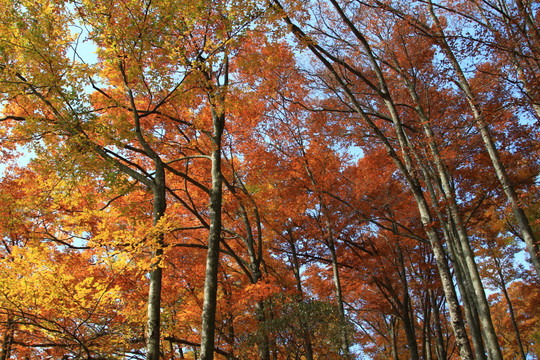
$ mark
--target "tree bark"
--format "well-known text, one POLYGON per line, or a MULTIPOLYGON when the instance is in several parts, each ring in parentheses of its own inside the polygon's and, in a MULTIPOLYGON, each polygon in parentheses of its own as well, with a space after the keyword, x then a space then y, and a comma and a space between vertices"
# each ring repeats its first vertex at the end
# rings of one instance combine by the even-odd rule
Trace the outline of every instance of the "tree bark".
MULTIPOLYGON (((422 224, 432 247, 444 292, 447 299, 453 329, 460 354, 463 360, 472 360, 473 356, 463 320, 457 295, 454 287, 450 270, 441 241, 437 233, 433 228, 433 220, 430 213, 428 203, 424 197, 418 181, 413 174, 407 143, 403 129, 391 102, 389 94, 384 82, 384 77, 370 48, 365 38, 346 16, 336 0, 330 0, 344 22, 363 45, 372 66, 381 84, 380 95, 383 96, 391 114, 395 129, 402 151, 405 160, 401 160, 389 140, 381 130, 368 116, 350 88, 347 81, 342 78, 327 57, 327 52, 318 45, 297 26, 292 21, 287 15, 283 16, 284 21, 289 25, 293 35, 313 53, 326 68, 342 89, 351 106, 364 122, 374 133, 377 138, 381 141, 387 152, 405 178, 412 192, 418 207, 422 224)), ((285 11, 278 0, 272 0, 281 11, 285 11)))
POLYGON ((523 345, 521 338, 519 328, 515 316, 513 305, 507 290, 506 281, 503 274, 500 261, 498 259, 494 258, 496 270, 499 277, 500 283, 500 287, 502 291, 508 306, 510 317, 516 338, 518 348, 520 356, 521 356, 522 360, 526 360, 526 354, 524 350, 523 345))
MULTIPOLYGON (((291 229, 288 229, 288 241, 291 247, 292 259, 291 263, 292 263, 293 272, 295 277, 297 289, 300 295, 299 302, 303 302, 304 298, 304 294, 301 279, 300 267, 298 258, 297 253, 295 241, 291 229)), ((314 360, 313 350, 310 331, 307 326, 304 326, 303 321, 299 324, 303 327, 302 331, 303 341, 304 343, 306 360, 314 360)))
MULTIPOLYGON (((334 238, 329 238, 327 244, 330 250, 331 254, 332 265, 334 285, 335 286, 336 300, 339 314, 342 325, 345 326, 346 317, 345 316, 344 304, 338 265, 337 256, 334 243, 334 238)), ((343 327, 341 332, 342 340, 341 347, 344 357, 347 359, 351 358, 349 346, 349 341, 347 331, 345 327, 343 327)))
MULTIPOLYGON (((500 156, 492 137, 488 126, 477 103, 476 98, 466 77, 460 65, 448 43, 430 0, 429 9, 430 15, 436 26, 437 36, 438 41, 441 48, 450 62, 457 76, 459 86, 464 93, 467 99, 483 141, 498 179, 509 202, 520 229, 537 276, 540 280, 540 250, 528 220, 519 201, 514 188, 509 178, 505 167, 500 158, 500 156)), ((486 334, 487 344, 494 356, 493 360, 501 360, 502 356, 496 335, 493 339, 491 331, 486 334)), ((469 267, 469 260, 467 260, 468 265, 469 267)))
POLYGON ((406 335, 411 360, 415 360, 419 359, 418 348, 416 337, 415 326, 410 301, 407 276, 402 251, 400 245, 396 242, 395 246, 398 254, 397 261, 398 259, 398 272, 401 280, 403 295, 402 309, 404 328, 406 335))
POLYGON ((470 244, 468 235, 459 211, 455 192, 451 182, 451 177, 441 156, 435 140, 435 136, 430 125, 430 120, 420 104, 420 99, 412 82, 401 72, 402 77, 415 104, 416 110, 428 141, 429 149, 434 161, 438 177, 437 184, 441 195, 447 204, 448 220, 443 217, 437 203, 438 199, 430 184, 431 180, 429 175, 424 171, 425 181, 429 188, 439 220, 443 226, 455 266, 455 271, 465 308, 477 359, 485 359, 485 353, 478 324, 482 326, 485 335, 492 339, 496 336, 492 322, 489 306, 470 244), (477 315, 480 316, 481 322, 477 322, 477 315))
POLYGON ((212 186, 210 192, 210 225, 206 266, 201 333, 201 347, 200 360, 213 360, 214 356, 215 322, 217 299, 219 255, 219 251, 221 236, 222 176, 221 169, 221 139, 223 131, 225 118, 223 113, 218 114, 212 106, 213 129, 214 128, 212 139, 213 150, 211 156, 212 166, 211 170, 212 186))
POLYGON ((392 359, 395 360, 399 360, 399 358, 397 348, 396 324, 396 322, 397 318, 393 317, 390 322, 389 331, 390 335, 391 349, 392 359))
MULTIPOLYGON (((166 210, 166 182, 164 164, 159 156, 146 140, 141 127, 139 113, 137 109, 133 93, 128 83, 123 63, 120 63, 120 69, 129 98, 134 122, 136 138, 146 154, 153 162, 155 169, 155 173, 154 177, 151 181, 146 177, 125 166, 119 168, 129 175, 146 184, 151 189, 153 196, 153 225, 156 226, 164 215, 166 210)), ((160 323, 161 305, 162 271, 161 263, 163 252, 163 234, 160 232, 155 240, 155 244, 150 244, 154 249, 152 253, 152 262, 149 277, 149 291, 147 309, 146 350, 146 360, 159 360, 160 354, 160 323)))
POLYGON ((430 295, 431 299, 431 303, 433 308, 434 323, 435 327, 436 339, 436 352, 438 360, 447 360, 447 355, 446 348, 443 335, 440 317, 439 305, 433 290, 429 290, 430 295))

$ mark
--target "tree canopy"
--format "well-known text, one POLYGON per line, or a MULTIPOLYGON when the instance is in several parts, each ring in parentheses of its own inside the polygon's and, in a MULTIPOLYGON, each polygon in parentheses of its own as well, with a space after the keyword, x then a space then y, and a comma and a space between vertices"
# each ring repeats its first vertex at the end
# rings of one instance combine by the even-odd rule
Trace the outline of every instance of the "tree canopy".
POLYGON ((540 358, 539 142, 540 118, 540 7, 532 0, 416 0, 318 1, 274 0, 0 0, 0 157, 0 360, 17 359, 228 359, 301 359, 524 360, 540 358))

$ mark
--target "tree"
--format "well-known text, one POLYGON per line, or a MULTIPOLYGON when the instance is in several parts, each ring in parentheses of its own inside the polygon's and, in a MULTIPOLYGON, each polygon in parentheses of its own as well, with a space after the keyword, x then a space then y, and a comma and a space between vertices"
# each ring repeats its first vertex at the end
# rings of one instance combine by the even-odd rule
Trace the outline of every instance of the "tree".
POLYGON ((537 345, 536 277, 524 262, 518 270, 510 263, 518 243, 525 239, 534 264, 535 245, 514 213, 521 208, 534 238, 538 195, 537 118, 536 8, 529 2, 452 1, 444 4, 426 1, 294 2, 151 0, 44 1, 3 0, 0 21, 1 140, 0 206, 0 358, 167 359, 352 359, 361 355, 375 359, 494 359, 533 356, 537 345), (493 153, 485 142, 487 132, 509 183, 494 175, 493 153), (484 287, 497 292, 487 299, 484 287), (507 195, 511 186, 517 203, 507 195))

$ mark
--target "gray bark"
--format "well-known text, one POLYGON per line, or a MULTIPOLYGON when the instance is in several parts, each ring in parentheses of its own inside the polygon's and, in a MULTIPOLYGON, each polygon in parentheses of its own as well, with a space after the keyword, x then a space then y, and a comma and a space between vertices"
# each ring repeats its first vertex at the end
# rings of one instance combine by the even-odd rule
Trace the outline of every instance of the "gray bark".
MULTIPOLYGON (((330 238, 327 244, 330 250, 331 254, 332 265, 334 286, 335 286, 336 300, 340 318, 344 326, 346 318, 345 314, 343 297, 339 272, 337 257, 333 238, 330 238)), ((349 341, 347 332, 344 327, 341 334, 342 338, 341 349, 345 358, 348 359, 350 358, 349 341)))
MULTIPOLYGON (((131 171, 122 170, 144 183, 151 189, 153 196, 153 225, 156 226, 165 213, 166 209, 166 189, 164 164, 159 156, 145 139, 141 127, 139 114, 136 107, 134 95, 128 84, 125 71, 122 64, 120 68, 129 97, 135 128, 136 138, 146 154, 153 162, 155 169, 155 173, 154 177, 151 181, 141 174, 131 175, 134 170, 127 168, 131 171)), ((152 262, 149 278, 149 291, 147 309, 146 350, 146 360, 159 360, 160 354, 160 324, 161 302, 162 275, 161 258, 163 254, 163 234, 159 234, 152 255, 152 262)))
MULTIPOLYGON (((330 61, 333 57, 308 37, 299 27, 292 23, 290 17, 284 16, 284 20, 289 25, 293 35, 312 52, 327 69, 342 89, 351 106, 365 123, 374 133, 377 138, 381 141, 387 152, 405 178, 412 191, 420 213, 420 217, 433 251, 439 272, 443 289, 448 302, 449 311, 451 316, 451 323, 461 357, 465 360, 473 360, 472 352, 464 324, 457 296, 443 246, 437 233, 432 227, 433 220, 430 214, 428 204, 422 192, 417 179, 413 175, 410 158, 409 157, 403 130, 390 101, 386 101, 392 116, 398 140, 403 151, 404 161, 400 159, 391 143, 382 131, 370 118, 365 112, 346 81, 342 78, 330 61)), ((368 55, 382 87, 379 91, 382 97, 389 100, 389 95, 384 82, 384 78, 365 38, 346 16, 336 0, 330 0, 347 26, 363 45, 368 55)), ((274 4, 284 11, 278 0, 274 0, 274 4)))
POLYGON ((397 348, 397 344, 396 323, 396 318, 392 318, 389 325, 389 332, 390 336, 391 348, 392 359, 395 360, 399 360, 399 358, 397 348))
POLYGON ((225 117, 223 113, 217 114, 214 108, 212 109, 213 126, 214 130, 212 138, 212 142, 213 150, 211 156, 212 166, 211 170, 212 186, 210 192, 210 225, 206 266, 201 333, 201 347, 200 360, 212 360, 214 356, 215 320, 217 301, 219 254, 219 249, 221 237, 222 176, 221 169, 221 138, 224 126, 225 117))
MULTIPOLYGON (((474 94, 466 77, 461 68, 461 67, 452 50, 448 44, 444 33, 430 1, 430 15, 435 24, 439 42, 441 48, 450 62, 457 76, 459 86, 466 96, 485 147, 488 153, 496 175, 509 202, 520 229, 533 265, 538 278, 540 278, 540 250, 530 225, 513 186, 509 178, 505 167, 501 160, 487 124, 478 105, 474 94)), ((494 360, 500 360, 502 357, 496 336, 493 338, 490 330, 486 335, 487 347, 493 352, 494 360)), ((469 266, 469 259, 466 264, 469 266)))
MULTIPOLYGON (((147 313, 147 328, 146 333, 147 343, 146 345, 147 351, 146 360, 159 360, 160 352, 160 324, 161 302, 162 275, 161 258, 163 254, 163 234, 159 234, 157 241, 156 248, 153 252, 152 257, 153 264, 150 273, 150 278, 147 313)), ((165 213, 166 208, 165 189, 165 176, 162 164, 155 167, 159 170, 156 172, 155 185, 153 189, 154 196, 153 213, 153 224, 156 225, 165 213)))
POLYGON ((506 280, 503 273, 499 259, 494 258, 496 270, 499 277, 500 287, 506 300, 510 317, 516 338, 518 348, 520 356, 521 356, 522 360, 526 360, 526 355, 521 338, 519 328, 515 316, 514 308, 513 307, 512 302, 508 293, 507 288, 506 280))
MULTIPOLYGON (((255 239, 245 206, 241 202, 239 206, 240 212, 246 231, 246 236, 242 238, 247 249, 250 261, 249 266, 250 278, 251 284, 256 284, 262 277, 262 273, 260 267, 262 260, 262 230, 261 221, 257 205, 244 185, 239 175, 235 174, 240 187, 242 191, 251 201, 254 208, 254 212, 257 231, 257 242, 255 239)), ((266 321, 266 315, 264 301, 258 301, 255 305, 256 315, 257 320, 261 326, 262 336, 258 344, 259 356, 261 360, 270 360, 270 345, 267 332, 264 326, 266 321)), ((231 190, 234 194, 234 189, 231 190)))
POLYGON ((454 189, 451 182, 451 178, 448 172, 435 141, 435 136, 431 128, 429 119, 421 106, 420 101, 413 84, 401 73, 415 104, 418 115, 426 136, 431 154, 435 163, 438 179, 439 192, 447 204, 448 220, 444 219, 437 204, 438 199, 430 184, 430 176, 424 171, 425 182, 429 185, 435 209, 441 224, 447 223, 443 227, 454 262, 456 275, 465 307, 466 317, 469 323, 472 338, 477 359, 485 359, 485 353, 478 325, 477 314, 481 317, 480 323, 486 336, 496 337, 490 314, 489 306, 470 244, 468 235, 459 210, 454 189))
POLYGON ((436 352, 438 360, 447 360, 447 354, 443 334, 440 318, 439 304, 433 291, 430 289, 431 305, 432 303, 434 321, 436 338, 436 352))
POLYGON ((404 328, 406 335, 411 360, 419 359, 418 348, 416 337, 415 327, 410 300, 407 277, 401 248, 398 243, 395 244, 398 256, 398 272, 401 280, 403 295, 402 309, 404 328))
MULTIPOLYGON (((300 266, 297 254, 296 246, 294 238, 291 230, 289 228, 288 233, 288 241, 291 247, 292 259, 291 264, 292 262, 293 273, 295 277, 297 289, 300 295, 299 301, 301 302, 304 300, 304 296, 302 284, 301 279, 300 266)), ((302 330, 302 334, 304 343, 306 360, 314 360, 313 348, 312 346, 311 335, 306 326, 302 330)), ((301 323, 301 326, 305 325, 301 323)))

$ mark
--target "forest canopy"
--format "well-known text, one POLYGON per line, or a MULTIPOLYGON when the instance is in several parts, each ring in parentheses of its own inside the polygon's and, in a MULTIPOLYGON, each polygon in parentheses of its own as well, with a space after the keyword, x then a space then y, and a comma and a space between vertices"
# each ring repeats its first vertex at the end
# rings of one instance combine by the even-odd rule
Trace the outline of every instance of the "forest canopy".
POLYGON ((540 358, 540 156, 540 5, 533 0, 365 0, 0 0, 0 234, 0 360, 17 359, 168 359, 301 359, 524 360, 540 358))

